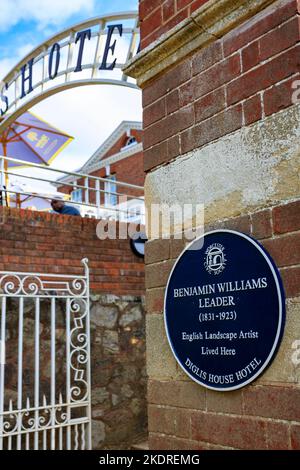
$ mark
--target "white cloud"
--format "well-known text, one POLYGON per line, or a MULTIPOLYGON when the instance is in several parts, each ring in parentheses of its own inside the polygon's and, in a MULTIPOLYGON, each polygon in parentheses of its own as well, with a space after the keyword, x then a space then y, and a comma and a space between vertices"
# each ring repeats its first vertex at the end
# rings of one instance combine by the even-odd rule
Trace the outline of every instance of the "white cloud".
MULTIPOLYGON (((0 60, 0 79, 3 79, 6 75, 16 64, 17 63, 16 58, 5 58, 0 60)), ((0 82, 0 87, 2 87, 2 82, 0 82)))
POLYGON ((73 15, 82 12, 88 14, 92 14, 95 4, 95 0, 71 0, 67 1, 55 0, 1 0, 0 5, 0 31, 8 31, 11 27, 15 25, 20 21, 29 19, 35 21, 40 29, 50 25, 60 25, 73 15))
POLYGON ((35 47, 35 45, 28 43, 19 47, 16 51, 15 55, 12 57, 7 57, 3 59, 0 60, 0 79, 4 78, 9 71, 14 67, 15 67, 18 62, 28 53, 35 47))
POLYGON ((27 43, 21 46, 17 49, 17 57, 19 61, 21 59, 32 50, 34 49, 35 45, 36 44, 27 43))
MULTIPOLYGON (((7 58, 0 59, 0 79, 1 80, 12 70, 21 59, 34 48, 34 44, 26 44, 18 49, 14 57, 5 57, 7 58)), ((0 80, 0 82, 0 87, 1 89, 3 84, 0 80)))

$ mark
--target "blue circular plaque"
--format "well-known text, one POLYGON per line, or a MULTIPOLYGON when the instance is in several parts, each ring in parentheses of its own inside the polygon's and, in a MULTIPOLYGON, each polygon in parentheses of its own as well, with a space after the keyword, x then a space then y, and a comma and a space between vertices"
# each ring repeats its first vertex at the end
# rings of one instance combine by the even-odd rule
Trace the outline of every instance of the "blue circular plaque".
POLYGON ((176 262, 170 275, 166 290, 164 311, 167 336, 174 355, 180 366, 193 380, 210 389, 221 391, 228 391, 240 388, 255 380, 270 364, 278 349, 283 333, 285 321, 285 297, 280 275, 271 257, 258 242, 245 234, 227 230, 220 230, 210 232, 195 240, 186 248, 176 262))

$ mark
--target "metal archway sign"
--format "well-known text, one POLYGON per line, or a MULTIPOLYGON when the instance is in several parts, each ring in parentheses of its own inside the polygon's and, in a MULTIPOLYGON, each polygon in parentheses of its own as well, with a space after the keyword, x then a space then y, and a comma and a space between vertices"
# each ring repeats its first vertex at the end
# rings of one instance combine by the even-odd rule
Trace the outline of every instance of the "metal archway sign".
POLYGON ((100 16, 77 24, 57 34, 41 44, 20 61, 4 78, 1 83, 0 94, 0 114, 2 118, 0 125, 0 134, 13 122, 28 109, 48 97, 64 90, 81 86, 102 84, 123 86, 133 88, 138 88, 135 82, 124 74, 122 70, 127 62, 138 52, 139 43, 138 12, 125 12, 104 16, 100 16))

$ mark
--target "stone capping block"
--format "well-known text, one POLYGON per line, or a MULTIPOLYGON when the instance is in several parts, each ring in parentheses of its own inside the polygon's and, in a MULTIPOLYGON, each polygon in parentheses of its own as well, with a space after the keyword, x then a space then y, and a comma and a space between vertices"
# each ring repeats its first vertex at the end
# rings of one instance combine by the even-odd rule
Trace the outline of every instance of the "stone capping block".
POLYGON ((150 80, 187 56, 197 50, 220 38, 230 31, 274 2, 274 0, 235 0, 210 0, 192 14, 191 17, 177 25, 147 47, 131 60, 127 64, 123 70, 126 75, 136 78, 139 86, 142 87, 150 80))

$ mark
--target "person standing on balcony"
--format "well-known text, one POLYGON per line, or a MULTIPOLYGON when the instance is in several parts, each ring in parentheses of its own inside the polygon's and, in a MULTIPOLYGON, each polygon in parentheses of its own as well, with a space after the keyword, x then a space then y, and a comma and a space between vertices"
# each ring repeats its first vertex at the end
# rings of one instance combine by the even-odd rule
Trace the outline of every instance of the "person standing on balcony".
POLYGON ((64 201, 59 199, 52 199, 51 204, 51 206, 55 212, 60 214, 62 215, 66 215, 81 216, 80 211, 76 208, 72 206, 66 205, 64 201))

